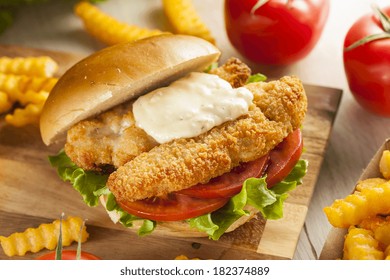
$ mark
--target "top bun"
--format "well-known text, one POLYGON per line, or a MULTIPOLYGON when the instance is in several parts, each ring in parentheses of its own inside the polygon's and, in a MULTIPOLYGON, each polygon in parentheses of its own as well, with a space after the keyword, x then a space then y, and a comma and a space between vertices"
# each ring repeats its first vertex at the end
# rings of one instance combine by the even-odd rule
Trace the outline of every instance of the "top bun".
POLYGON ((41 135, 44 143, 48 145, 60 139, 70 127, 82 120, 94 116, 115 106, 153 90, 159 87, 167 85, 173 81, 193 71, 202 71, 209 65, 218 60, 220 52, 214 45, 200 38, 183 35, 160 35, 133 42, 120 44, 109 47, 95 53, 82 60, 69 69, 59 80, 51 92, 43 108, 40 120, 41 135))

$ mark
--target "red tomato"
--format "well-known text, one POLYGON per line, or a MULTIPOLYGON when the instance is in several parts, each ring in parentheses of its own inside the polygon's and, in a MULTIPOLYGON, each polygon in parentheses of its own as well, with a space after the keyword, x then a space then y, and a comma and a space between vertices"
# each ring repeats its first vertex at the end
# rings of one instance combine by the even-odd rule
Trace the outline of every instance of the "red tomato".
POLYGON ((291 171, 294 167, 298 161, 302 153, 303 147, 303 142, 302 135, 300 129, 298 129, 288 135, 277 147, 270 152, 270 162, 268 167, 266 171, 267 176, 266 181, 268 187, 271 187, 277 183, 283 180, 291 171))
POLYGON ((299 159, 302 152, 303 144, 301 132, 298 129, 291 133, 273 150, 267 155, 257 160, 240 165, 239 167, 228 173, 213 179, 208 184, 200 184, 188 189, 182 190, 178 192, 169 194, 166 199, 158 198, 147 199, 133 202, 122 202, 118 201, 118 203, 123 210, 138 217, 159 221, 177 221, 199 216, 216 210, 225 205, 229 198, 241 191, 243 183, 247 178, 263 176, 264 171, 267 175, 267 184, 270 187, 284 179, 291 171, 299 159))
POLYGON ((240 192, 242 188, 243 182, 247 179, 253 177, 261 177, 268 161, 268 155, 267 155, 257 160, 241 164, 241 165, 231 171, 220 176, 212 179, 206 184, 199 184, 190 188, 182 190, 177 193, 179 193, 199 198, 206 198, 231 197, 240 192))
POLYGON ((233 46, 244 56, 255 62, 269 64, 290 64, 304 58, 314 47, 319 39, 327 19, 329 10, 329 0, 270 0, 260 7, 256 9, 254 7, 260 0, 225 0, 225 24, 228 37, 233 46))
POLYGON ((267 175, 267 184, 269 188, 281 181, 288 175, 299 159, 303 148, 303 142, 301 133, 299 129, 288 135, 276 148, 267 155, 257 160, 242 164, 237 168, 230 172, 211 180, 206 184, 199 184, 193 187, 179 191, 178 193, 185 194, 193 197, 206 198, 231 197, 240 192, 244 181, 248 178, 254 177, 257 178, 261 177, 265 172, 267 175))
MULTIPOLYGON (((62 253, 62 260, 76 260, 77 251, 75 250, 63 250, 62 253)), ((100 258, 92 254, 85 252, 81 252, 81 260, 100 260, 100 258)), ((37 260, 55 260, 55 251, 52 251, 37 258, 37 260)))
POLYGON ((199 216, 212 212, 220 208, 228 202, 229 198, 200 199, 177 193, 171 193, 165 199, 161 198, 154 198, 136 201, 134 202, 125 202, 117 201, 120 207, 125 211, 138 217, 158 221, 177 221, 199 216))
MULTIPOLYGON (((343 61, 344 59, 344 67, 350 90, 359 104, 363 107, 375 113, 385 116, 390 117, 390 48, 390 38, 371 41, 350 50, 344 50, 343 61)), ((372 14, 368 14, 357 20, 351 27, 346 35, 344 43, 345 48, 369 35, 384 33, 385 32, 378 18, 372 14)), ((390 7, 382 9, 386 14, 390 16, 390 7)), ((387 32, 388 36, 390 37, 390 33, 387 32)))

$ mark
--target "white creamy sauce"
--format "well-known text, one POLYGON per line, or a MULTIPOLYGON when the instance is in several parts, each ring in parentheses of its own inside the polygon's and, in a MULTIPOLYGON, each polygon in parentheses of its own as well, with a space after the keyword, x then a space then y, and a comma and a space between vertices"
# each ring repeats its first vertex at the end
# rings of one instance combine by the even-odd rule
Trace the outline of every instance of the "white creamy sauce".
POLYGON ((216 75, 194 72, 174 82, 167 87, 160 88, 138 98, 133 105, 133 112, 136 124, 159 143, 163 143, 180 138, 192 138, 208 131, 214 127, 219 125, 227 121, 235 120, 242 115, 246 114, 253 99, 253 95, 248 89, 241 87, 234 90, 229 83, 216 75))

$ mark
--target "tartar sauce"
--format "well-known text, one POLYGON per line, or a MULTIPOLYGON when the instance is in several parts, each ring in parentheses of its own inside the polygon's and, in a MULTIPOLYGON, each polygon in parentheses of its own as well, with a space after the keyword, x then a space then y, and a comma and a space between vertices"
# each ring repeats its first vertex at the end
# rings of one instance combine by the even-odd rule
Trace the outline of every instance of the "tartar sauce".
POLYGON ((253 99, 253 95, 249 90, 244 87, 233 89, 229 83, 216 75, 194 72, 174 82, 167 87, 160 88, 138 98, 133 105, 133 109, 136 125, 160 143, 168 142, 174 139, 195 137, 227 121, 235 120, 242 115, 247 113, 250 105, 253 99))

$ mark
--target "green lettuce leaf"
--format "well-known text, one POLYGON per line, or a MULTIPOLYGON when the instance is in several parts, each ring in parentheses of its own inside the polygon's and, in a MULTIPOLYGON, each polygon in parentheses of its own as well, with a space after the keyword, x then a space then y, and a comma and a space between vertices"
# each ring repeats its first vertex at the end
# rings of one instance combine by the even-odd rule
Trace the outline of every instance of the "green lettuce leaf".
POLYGON ((91 171, 85 171, 73 163, 63 150, 56 155, 49 157, 50 164, 57 169, 57 172, 60 178, 64 181, 69 181, 73 186, 81 195, 85 203, 90 206, 97 206, 100 195, 107 195, 106 209, 110 211, 116 211, 120 217, 119 222, 126 227, 132 227, 135 220, 144 220, 143 225, 139 228, 138 233, 141 236, 152 233, 156 225, 156 222, 139 218, 128 213, 121 209, 117 203, 114 196, 106 186, 108 175, 99 174, 91 171))
POLYGON ((106 209, 110 211, 115 211, 119 214, 120 218, 119 221, 123 226, 127 227, 131 227, 133 226, 133 222, 137 220, 143 220, 143 222, 142 226, 138 229, 137 233, 139 236, 143 236, 152 233, 156 226, 156 222, 147 219, 143 219, 136 216, 130 214, 125 211, 118 205, 114 196, 110 191, 107 196, 106 209))
POLYGON ((75 165, 65 153, 62 149, 58 154, 54 156, 50 156, 49 159, 51 166, 57 168, 57 172, 60 178, 64 181, 69 181, 73 186, 81 195, 85 203, 89 206, 98 206, 99 195, 94 194, 99 190, 105 187, 109 175, 104 175, 96 173, 92 171, 85 171, 81 168, 75 165))
POLYGON ((257 82, 263 82, 267 80, 267 76, 264 75, 260 73, 256 73, 258 74, 254 74, 249 77, 247 81, 247 84, 257 82))
POLYGON ((243 208, 247 205, 254 207, 267 219, 279 219, 283 217, 283 203, 288 196, 288 192, 296 188, 297 185, 301 184, 302 178, 307 172, 307 160, 299 160, 291 172, 283 181, 268 189, 266 184, 265 177, 261 178, 250 178, 246 180, 240 193, 232 197, 225 206, 211 213, 195 218, 189 219, 190 226, 196 228, 200 231, 206 232, 212 240, 218 240, 223 233, 236 221, 241 217, 248 214, 243 208))
MULTIPOLYGON (((261 178, 250 178, 245 181, 241 192, 231 198, 225 206, 211 213, 194 218, 188 219, 190 226, 208 234, 211 239, 218 240, 233 223, 243 216, 249 213, 243 208, 248 205, 255 207, 266 219, 278 219, 283 217, 283 202, 288 196, 288 192, 294 189, 298 185, 302 183, 302 179, 307 170, 307 161, 300 159, 291 172, 283 181, 268 189, 266 184, 265 177, 261 178)), ((157 222, 137 217, 126 212, 118 205, 113 194, 106 187, 108 176, 89 171, 85 171, 75 165, 62 150, 58 155, 49 157, 50 162, 53 167, 57 168, 58 175, 65 181, 71 182, 74 188, 80 193, 83 198, 85 203, 90 206, 97 206, 100 195, 107 195, 106 209, 110 211, 116 211, 120 217, 119 222, 126 227, 132 227, 135 220, 143 220, 143 224, 138 231, 138 235, 143 236, 151 233, 155 229, 157 222)))

